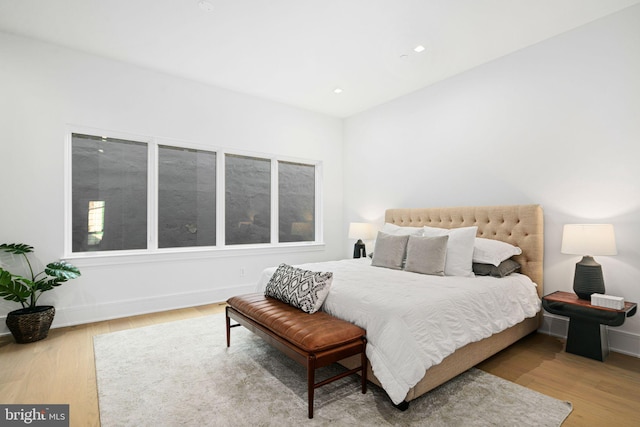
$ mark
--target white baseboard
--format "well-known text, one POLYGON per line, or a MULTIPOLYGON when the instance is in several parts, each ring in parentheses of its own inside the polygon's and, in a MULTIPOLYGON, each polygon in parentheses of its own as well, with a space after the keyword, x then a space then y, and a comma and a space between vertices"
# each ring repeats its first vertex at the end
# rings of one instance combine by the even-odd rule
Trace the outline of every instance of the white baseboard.
MULTIPOLYGON (((106 303, 64 308, 56 307, 56 312, 52 328, 64 327, 150 313, 203 305, 225 301, 233 295, 255 292, 255 283, 234 287, 154 297, 132 300, 128 300, 106 303)), ((0 335, 10 334, 5 322, 6 314, 0 317, 0 335)))
MULTIPOLYGON (((609 349, 613 351, 631 356, 640 357, 640 335, 622 331, 614 327, 608 327, 609 349)), ((561 338, 566 339, 568 330, 569 322, 568 318, 551 314, 545 312, 543 316, 543 322, 538 331, 545 334, 561 338)))

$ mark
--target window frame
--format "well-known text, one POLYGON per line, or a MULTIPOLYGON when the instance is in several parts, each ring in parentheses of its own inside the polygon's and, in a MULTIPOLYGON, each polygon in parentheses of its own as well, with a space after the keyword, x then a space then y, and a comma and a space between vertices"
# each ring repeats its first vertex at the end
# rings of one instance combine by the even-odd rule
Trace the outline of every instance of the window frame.
POLYGON ((64 257, 84 266, 112 264, 143 261, 164 261, 174 259, 186 259, 271 254, 275 252, 292 253, 303 251, 318 251, 324 249, 323 195, 322 191, 323 169, 322 161, 226 148, 195 143, 183 140, 140 135, 81 126, 68 126, 65 137, 64 156, 64 257), (73 229, 72 224, 72 134, 82 134, 135 141, 147 144, 148 149, 147 164, 147 249, 72 252, 73 229), (212 152, 216 153, 216 245, 173 248, 158 248, 158 230, 159 146, 167 146, 212 152), (271 230, 269 243, 225 245, 225 159, 227 154, 270 160, 271 172, 270 226, 271 230), (279 222, 278 161, 312 165, 315 170, 315 241, 285 242, 280 243, 278 233, 279 222))

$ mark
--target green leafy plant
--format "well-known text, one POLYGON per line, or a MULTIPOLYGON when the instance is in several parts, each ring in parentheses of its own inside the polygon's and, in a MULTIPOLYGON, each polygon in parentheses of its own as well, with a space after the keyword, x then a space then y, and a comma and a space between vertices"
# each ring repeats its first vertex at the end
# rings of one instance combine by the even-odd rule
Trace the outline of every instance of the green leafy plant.
POLYGON ((10 272, 0 266, 0 296, 6 300, 13 301, 20 303, 23 308, 34 308, 37 304, 38 299, 44 292, 49 291, 69 280, 77 278, 81 275, 80 271, 74 266, 64 261, 53 262, 46 265, 43 271, 36 273, 35 274, 31 263, 27 254, 33 253, 34 248, 28 245, 15 243, 9 244, 4 244, 0 245, 0 251, 23 256, 28 267, 30 277, 24 277, 10 272))

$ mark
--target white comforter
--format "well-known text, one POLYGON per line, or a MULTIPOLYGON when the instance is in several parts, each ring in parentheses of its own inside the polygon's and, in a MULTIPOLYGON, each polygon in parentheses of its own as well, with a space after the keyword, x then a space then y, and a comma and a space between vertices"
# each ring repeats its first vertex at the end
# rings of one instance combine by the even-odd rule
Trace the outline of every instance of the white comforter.
MULTIPOLYGON (((298 267, 315 271, 330 271, 334 273, 330 292, 322 309, 337 317, 350 321, 366 330, 368 342, 366 352, 374 373, 394 403, 402 403, 408 391, 424 376, 428 368, 439 363, 457 349, 506 329, 537 313, 541 308, 535 284, 526 276, 517 273, 501 279, 480 276, 473 278, 432 276, 371 266, 369 259, 349 259, 345 260, 298 265, 298 267)), ((263 272, 258 288, 261 293, 276 268, 270 268, 263 272)))

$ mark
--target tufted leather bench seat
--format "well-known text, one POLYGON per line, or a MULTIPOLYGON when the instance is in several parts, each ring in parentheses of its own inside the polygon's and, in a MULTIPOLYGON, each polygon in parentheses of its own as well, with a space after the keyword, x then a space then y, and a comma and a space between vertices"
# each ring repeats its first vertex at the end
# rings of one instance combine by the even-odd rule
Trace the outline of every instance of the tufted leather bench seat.
POLYGON ((353 324, 320 311, 315 313, 309 314, 278 300, 259 293, 231 297, 227 302, 226 313, 227 347, 230 347, 230 328, 241 325, 255 333, 294 360, 307 368, 308 394, 308 416, 313 419, 313 402, 315 389, 346 376, 361 372, 362 393, 366 393, 367 369, 365 330, 353 324), (315 384, 315 370, 356 354, 361 354, 361 366, 344 372, 315 384), (231 325, 230 319, 234 319, 239 324, 231 325))

